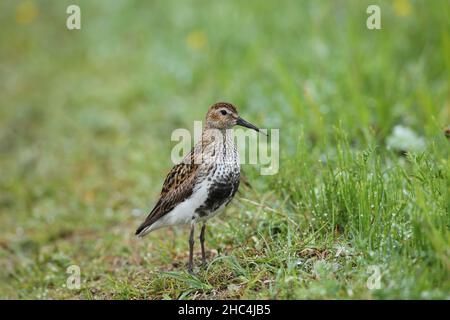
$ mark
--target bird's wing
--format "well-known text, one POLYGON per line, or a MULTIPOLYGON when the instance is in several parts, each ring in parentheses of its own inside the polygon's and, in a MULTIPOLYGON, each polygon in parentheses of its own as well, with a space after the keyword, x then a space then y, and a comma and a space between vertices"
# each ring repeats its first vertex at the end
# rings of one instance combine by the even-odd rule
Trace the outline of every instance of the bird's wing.
POLYGON ((180 203, 191 196, 193 192, 193 190, 197 176, 199 165, 195 163, 193 149, 190 154, 188 154, 182 162, 174 166, 168 174, 164 182, 160 196, 155 206, 146 219, 139 227, 136 231, 137 235, 150 226, 163 216, 175 208, 180 203))

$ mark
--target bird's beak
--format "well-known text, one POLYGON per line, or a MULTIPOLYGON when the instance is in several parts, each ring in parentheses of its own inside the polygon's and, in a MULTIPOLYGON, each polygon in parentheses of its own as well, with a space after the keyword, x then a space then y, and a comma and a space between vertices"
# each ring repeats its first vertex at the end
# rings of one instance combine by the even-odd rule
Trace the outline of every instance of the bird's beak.
POLYGON ((240 117, 238 117, 236 121, 236 125, 237 125, 252 129, 256 131, 264 134, 264 133, 260 131, 260 129, 240 117))

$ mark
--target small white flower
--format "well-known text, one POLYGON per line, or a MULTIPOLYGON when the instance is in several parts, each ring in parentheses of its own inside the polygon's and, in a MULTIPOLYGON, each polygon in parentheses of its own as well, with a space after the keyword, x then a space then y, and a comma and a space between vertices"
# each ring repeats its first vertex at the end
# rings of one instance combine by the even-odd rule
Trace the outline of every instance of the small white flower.
POLYGON ((391 135, 387 139, 387 145, 388 149, 392 149, 398 151, 421 151, 425 149, 425 139, 419 136, 410 128, 399 125, 395 126, 391 135))

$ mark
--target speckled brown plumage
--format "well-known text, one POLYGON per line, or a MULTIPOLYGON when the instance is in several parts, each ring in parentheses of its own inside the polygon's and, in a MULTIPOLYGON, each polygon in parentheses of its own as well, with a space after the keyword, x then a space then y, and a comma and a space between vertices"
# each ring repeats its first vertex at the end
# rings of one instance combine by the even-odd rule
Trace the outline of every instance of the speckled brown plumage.
POLYGON ((197 175, 198 164, 191 162, 186 163, 182 162, 182 163, 175 165, 168 174, 163 184, 159 199, 153 209, 145 220, 136 231, 136 234, 138 234, 147 227, 151 225, 160 218, 169 212, 179 203, 190 197, 193 191, 194 185, 197 175))

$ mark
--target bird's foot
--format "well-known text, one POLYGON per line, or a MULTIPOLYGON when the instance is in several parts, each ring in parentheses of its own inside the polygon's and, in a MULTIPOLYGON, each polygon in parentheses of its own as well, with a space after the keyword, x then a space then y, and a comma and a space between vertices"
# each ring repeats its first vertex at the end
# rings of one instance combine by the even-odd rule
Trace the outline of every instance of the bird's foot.
POLYGON ((194 271, 192 266, 189 266, 187 270, 187 272, 191 275, 195 275, 194 271))

